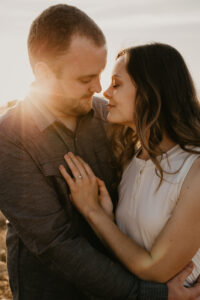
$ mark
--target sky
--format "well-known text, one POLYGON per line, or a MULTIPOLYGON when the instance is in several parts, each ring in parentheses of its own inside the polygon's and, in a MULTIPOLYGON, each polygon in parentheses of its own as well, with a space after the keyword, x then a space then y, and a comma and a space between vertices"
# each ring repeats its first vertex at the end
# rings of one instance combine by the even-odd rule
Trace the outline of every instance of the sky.
POLYGON ((124 47, 153 42, 161 42, 169 44, 175 47, 183 56, 188 66, 195 83, 199 96, 200 93, 200 0, 115 0, 111 1, 105 0, 70 0, 66 1, 50 0, 0 0, 0 97, 0 105, 4 105, 8 101, 16 99, 23 99, 28 91, 30 84, 34 79, 29 63, 27 52, 27 38, 30 26, 35 17, 48 7, 55 4, 64 3, 76 6, 85 11, 88 15, 94 19, 104 32, 107 39, 108 49, 108 61, 107 66, 102 76, 102 85, 104 90, 109 85, 111 72, 117 52, 124 47))

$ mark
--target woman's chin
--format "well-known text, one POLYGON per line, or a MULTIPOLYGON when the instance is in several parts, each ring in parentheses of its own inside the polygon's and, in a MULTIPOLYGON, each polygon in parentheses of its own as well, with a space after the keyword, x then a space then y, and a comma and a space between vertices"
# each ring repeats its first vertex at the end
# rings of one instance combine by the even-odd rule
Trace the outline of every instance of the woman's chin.
POLYGON ((113 117, 109 112, 107 116, 107 121, 110 123, 116 123, 115 117, 114 119, 113 117))
POLYGON ((123 125, 122 120, 119 118, 115 116, 111 113, 109 112, 107 116, 107 121, 110 123, 121 125, 123 125))
POLYGON ((133 130, 136 130, 134 125, 133 122, 133 121, 126 122, 122 122, 124 121, 119 119, 120 118, 114 118, 109 112, 107 116, 107 121, 110 123, 120 125, 129 127, 133 130))
POLYGON ((113 124, 120 125, 124 125, 122 123, 117 121, 113 119, 107 119, 108 123, 113 124))

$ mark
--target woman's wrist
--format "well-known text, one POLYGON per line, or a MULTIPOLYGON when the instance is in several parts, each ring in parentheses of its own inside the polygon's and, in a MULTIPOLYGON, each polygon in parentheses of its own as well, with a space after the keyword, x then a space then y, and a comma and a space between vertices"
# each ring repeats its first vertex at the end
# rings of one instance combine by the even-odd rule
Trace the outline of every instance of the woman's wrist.
POLYGON ((102 207, 98 206, 100 207, 93 208, 89 210, 88 210, 86 218, 88 222, 92 224, 93 225, 98 225, 96 224, 103 222, 101 221, 106 220, 108 219, 113 222, 114 222, 114 215, 109 215, 104 211, 102 207))
POLYGON ((82 213, 86 219, 88 219, 91 217, 89 216, 96 213, 97 214, 101 213, 99 212, 103 210, 102 209, 99 204, 87 205, 89 204, 85 205, 82 209, 82 213))
POLYGON ((109 213, 107 213, 105 212, 110 219, 114 222, 115 221, 115 217, 113 212, 109 213))
POLYGON ((115 219, 114 214, 113 212, 108 213, 108 212, 103 209, 100 205, 96 205, 96 206, 89 207, 89 206, 85 208, 84 217, 88 220, 92 219, 96 217, 105 216, 111 220, 113 223, 115 219))

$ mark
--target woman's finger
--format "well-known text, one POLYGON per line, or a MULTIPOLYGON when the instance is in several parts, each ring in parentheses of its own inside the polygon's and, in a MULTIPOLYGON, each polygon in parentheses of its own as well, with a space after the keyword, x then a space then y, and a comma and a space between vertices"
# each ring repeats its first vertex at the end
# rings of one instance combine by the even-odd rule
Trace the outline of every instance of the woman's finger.
POLYGON ((97 177, 97 179, 99 186, 104 186, 105 185, 104 181, 97 177))
POLYGON ((83 179, 84 178, 88 177, 87 173, 82 163, 82 162, 79 161, 75 155, 71 152, 69 152, 68 155, 70 157, 72 161, 79 171, 80 175, 82 175, 83 179))
POLYGON ((77 160, 78 159, 80 163, 82 163, 83 166, 89 177, 91 177, 91 178, 95 176, 96 177, 94 173, 90 167, 81 157, 77 156, 77 160))
POLYGON ((80 171, 74 163, 70 156, 67 153, 64 157, 64 158, 70 169, 74 178, 77 180, 81 179, 82 177, 82 173, 81 175, 80 171))
POLYGON ((100 191, 102 195, 108 195, 109 193, 108 192, 105 184, 104 181, 103 181, 97 177, 97 181, 100 191))
POLYGON ((65 180, 68 184, 71 190, 72 188, 73 190, 74 184, 74 182, 70 175, 68 173, 63 165, 60 165, 59 168, 60 171, 65 180))

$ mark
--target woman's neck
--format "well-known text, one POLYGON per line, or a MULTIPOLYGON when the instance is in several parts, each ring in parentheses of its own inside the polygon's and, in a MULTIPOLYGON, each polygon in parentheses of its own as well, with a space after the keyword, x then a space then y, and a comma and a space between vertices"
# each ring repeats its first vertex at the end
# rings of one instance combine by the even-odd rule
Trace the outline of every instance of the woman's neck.
MULTIPOLYGON (((176 145, 176 143, 169 138, 168 138, 164 133, 163 138, 157 149, 154 149, 158 152, 158 156, 159 155, 163 153, 166 153, 168 151, 176 145)), ((142 147, 140 152, 138 156, 141 159, 148 160, 150 158, 148 153, 147 150, 142 147)))

